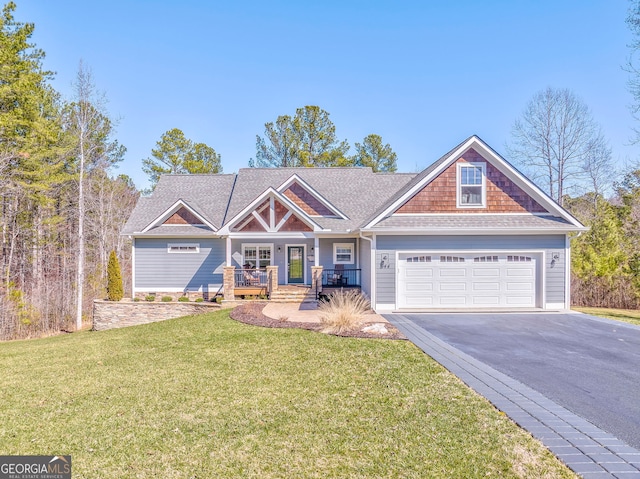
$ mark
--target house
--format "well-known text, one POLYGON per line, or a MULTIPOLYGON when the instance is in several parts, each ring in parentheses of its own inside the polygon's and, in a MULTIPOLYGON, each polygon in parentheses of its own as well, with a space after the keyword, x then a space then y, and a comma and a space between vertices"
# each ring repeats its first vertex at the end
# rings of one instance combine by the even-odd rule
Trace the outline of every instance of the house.
POLYGON ((134 297, 155 294, 223 295, 228 301, 241 294, 274 294, 288 285, 306 285, 313 293, 330 288, 360 287, 377 311, 438 309, 529 308, 556 310, 570 307, 570 235, 585 230, 584 226, 480 139, 472 135, 419 174, 374 173, 368 168, 306 168, 242 169, 236 174, 162 176, 151 196, 141 198, 122 232, 132 238, 133 256, 132 281, 134 297))

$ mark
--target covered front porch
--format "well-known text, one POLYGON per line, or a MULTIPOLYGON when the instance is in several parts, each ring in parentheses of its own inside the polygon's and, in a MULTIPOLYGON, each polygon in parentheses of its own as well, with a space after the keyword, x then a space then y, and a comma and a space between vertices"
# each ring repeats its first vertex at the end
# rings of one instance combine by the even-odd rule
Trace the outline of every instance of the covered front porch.
POLYGON ((312 266, 310 284, 282 284, 278 282, 279 273, 277 265, 270 265, 263 268, 237 268, 233 266, 225 266, 224 271, 224 299, 230 301, 240 297, 265 297, 271 300, 291 300, 318 299, 322 294, 327 295, 335 289, 361 289, 361 268, 336 268, 326 269, 322 266, 312 266))
POLYGON ((291 286, 309 290, 308 296, 313 295, 315 301, 321 293, 337 288, 362 288, 363 275, 360 266, 360 246, 358 237, 319 237, 312 233, 290 232, 286 233, 273 233, 268 237, 262 234, 232 234, 227 238, 226 257, 223 279, 224 300, 232 300, 238 297, 259 297, 275 301, 284 295, 278 291, 287 286, 291 286))

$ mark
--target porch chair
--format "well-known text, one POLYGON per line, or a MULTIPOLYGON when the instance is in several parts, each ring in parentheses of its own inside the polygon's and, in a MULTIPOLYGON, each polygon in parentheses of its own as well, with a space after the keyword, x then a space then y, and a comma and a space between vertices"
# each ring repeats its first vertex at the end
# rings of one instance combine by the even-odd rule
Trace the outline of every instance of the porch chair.
POLYGON ((346 277, 344 277, 344 264, 338 264, 334 266, 334 270, 333 274, 327 276, 327 284, 333 286, 342 285, 344 280, 346 280, 346 277))

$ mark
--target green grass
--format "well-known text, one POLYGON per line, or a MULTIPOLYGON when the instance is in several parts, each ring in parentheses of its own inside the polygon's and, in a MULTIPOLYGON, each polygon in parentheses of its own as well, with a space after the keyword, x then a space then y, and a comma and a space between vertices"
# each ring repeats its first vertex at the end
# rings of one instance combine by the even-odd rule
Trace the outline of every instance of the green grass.
POLYGON ((72 454, 74 478, 207 478, 220 477, 279 478, 286 477, 319 478, 445 478, 576 477, 542 446, 409 342, 340 338, 302 330, 257 328, 230 321, 225 310, 216 313, 103 332, 83 332, 37 340, 0 343, 0 402, 3 411, 0 426, 0 454, 72 454))
POLYGON ((637 325, 640 325, 640 311, 636 310, 606 308, 584 307, 572 307, 572 309, 591 315, 617 320, 637 325))

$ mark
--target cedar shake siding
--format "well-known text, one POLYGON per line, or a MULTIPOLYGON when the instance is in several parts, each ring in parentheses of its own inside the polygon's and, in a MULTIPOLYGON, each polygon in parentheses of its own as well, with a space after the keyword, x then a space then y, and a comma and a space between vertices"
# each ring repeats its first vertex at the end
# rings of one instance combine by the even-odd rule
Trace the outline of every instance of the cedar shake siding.
POLYGON ((474 150, 470 148, 466 153, 399 208, 395 213, 462 213, 546 213, 545 209, 511 180, 474 150), (486 208, 458 208, 456 202, 457 164, 466 162, 485 163, 486 167, 486 208))
POLYGON ((164 222, 164 224, 169 225, 189 225, 202 224, 202 221, 199 219, 192 213, 184 207, 182 207, 164 222))
MULTIPOLYGON (((237 232, 266 232, 265 228, 251 212, 231 230, 237 232)), ((313 230, 293 213, 278 230, 285 232, 309 232, 313 230)), ((275 228, 290 211, 283 204, 274 199, 274 223, 270 227, 275 228)), ((266 224, 270 224, 270 217, 271 213, 270 206, 270 199, 266 199, 255 211, 263 219, 266 224)))
POLYGON ((283 194, 299 207, 307 214, 311 216, 335 216, 333 212, 323 204, 308 191, 297 183, 293 183, 283 194))

